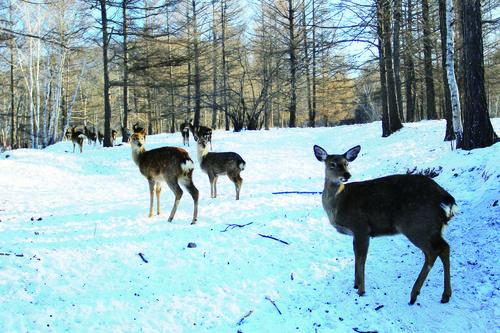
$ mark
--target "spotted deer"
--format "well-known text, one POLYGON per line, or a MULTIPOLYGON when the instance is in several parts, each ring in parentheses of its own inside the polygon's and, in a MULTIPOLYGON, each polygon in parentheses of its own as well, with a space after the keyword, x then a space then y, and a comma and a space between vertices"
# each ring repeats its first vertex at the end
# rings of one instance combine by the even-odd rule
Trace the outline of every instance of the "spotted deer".
POLYGON ((84 152, 83 151, 83 146, 84 142, 87 137, 85 136, 84 132, 79 129, 78 130, 76 126, 72 126, 71 129, 71 140, 73 144, 73 154, 75 151, 76 145, 78 145, 80 149, 80 153, 84 152))
POLYGON ((160 203, 161 183, 165 182, 175 195, 175 200, 168 220, 170 223, 173 219, 183 193, 179 183, 189 192, 193 199, 194 205, 192 224, 197 223, 199 193, 192 180, 192 176, 194 167, 193 162, 187 152, 183 148, 169 147, 164 147, 146 151, 144 146, 145 130, 133 134, 131 137, 132 158, 138 167, 142 175, 147 178, 149 184, 150 198, 149 218, 153 216, 153 209, 154 193, 156 193, 157 203, 157 214, 160 215, 160 203))
POLYGON ((240 175, 240 172, 244 170, 246 163, 239 154, 232 152, 208 152, 207 138, 203 137, 194 137, 197 142, 198 161, 202 170, 208 175, 211 188, 211 198, 216 198, 217 194, 216 184, 219 175, 227 175, 230 180, 235 184, 236 194, 236 200, 239 200, 240 192, 243 180, 240 175))
POLYGON ((392 175, 371 180, 343 184, 352 177, 348 169, 348 163, 355 160, 361 148, 357 145, 341 155, 330 155, 322 148, 315 145, 314 152, 317 159, 325 164, 325 180, 322 198, 322 203, 331 224, 339 233, 353 235, 353 246, 355 258, 355 273, 354 286, 361 297, 365 292, 365 267, 370 237, 388 235, 403 234, 417 247, 423 251, 425 258, 424 264, 411 291, 410 304, 414 304, 423 284, 437 257, 442 261, 444 269, 444 291, 441 299, 441 303, 447 303, 452 295, 450 276, 450 247, 442 236, 442 231, 457 210, 454 198, 430 178, 420 175, 392 175))

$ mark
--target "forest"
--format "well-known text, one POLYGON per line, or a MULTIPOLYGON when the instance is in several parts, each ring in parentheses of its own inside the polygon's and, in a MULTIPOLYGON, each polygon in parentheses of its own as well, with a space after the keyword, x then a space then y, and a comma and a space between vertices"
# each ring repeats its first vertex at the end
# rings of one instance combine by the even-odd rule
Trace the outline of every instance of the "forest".
POLYGON ((455 146, 467 149, 489 146, 498 140, 488 118, 498 116, 500 96, 499 71, 500 64, 498 2, 490 0, 343 0, 256 0, 250 1, 228 0, 126 0, 120 1, 60 0, 52 1, 2 0, 0 9, 0 149, 42 148, 64 139, 66 132, 73 126, 84 127, 103 134, 104 146, 113 146, 112 132, 117 131, 127 141, 127 129, 138 123, 151 134, 176 132, 186 120, 215 129, 238 131, 269 129, 275 127, 313 127, 382 121, 382 136, 388 136, 402 127, 403 123, 431 119, 446 119, 447 126, 443 131, 443 140, 455 140, 455 146))

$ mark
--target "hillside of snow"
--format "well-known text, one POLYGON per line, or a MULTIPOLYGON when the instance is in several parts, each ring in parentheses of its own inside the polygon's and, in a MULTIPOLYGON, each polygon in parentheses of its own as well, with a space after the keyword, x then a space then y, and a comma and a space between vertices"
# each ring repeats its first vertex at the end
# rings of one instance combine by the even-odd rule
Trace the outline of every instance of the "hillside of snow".
MULTIPOLYGON (((72 152, 72 142, 62 142, 43 150, 22 149, 0 153, 0 332, 278 332, 492 332, 500 330, 500 238, 500 144, 471 151, 451 151, 449 143, 443 141, 444 121, 425 121, 405 125, 402 130, 387 138, 381 138, 381 123, 310 129, 275 129, 268 131, 234 133, 218 131, 213 134, 213 151, 236 151, 246 160, 240 201, 234 201, 234 187, 227 177, 219 177, 217 199, 211 199, 208 177, 198 167, 195 142, 186 148, 195 163, 194 182, 200 191, 199 222, 190 226, 193 202, 185 190, 173 223, 166 222, 175 197, 165 185, 162 194, 162 215, 148 218, 149 199, 148 184, 131 159, 131 149, 128 144, 106 148, 85 145, 83 154, 72 152), (424 262, 424 255, 403 236, 383 237, 371 239, 366 268, 366 296, 359 297, 354 288, 354 259, 351 237, 340 234, 329 224, 318 194, 272 194, 284 191, 323 191, 324 167, 314 156, 312 146, 319 144, 330 153, 341 153, 358 144, 362 146, 360 155, 350 166, 353 182, 414 169, 439 171, 435 180, 456 198, 461 213, 451 220, 444 234, 451 247, 451 278, 453 293, 449 304, 440 304, 443 282, 442 263, 437 260, 414 306, 408 305, 411 288, 424 262), (263 237, 258 234, 274 237, 287 243, 263 237), (191 241, 198 247, 186 248, 191 241), (228 224, 247 225, 232 228, 228 224)), ((181 133, 147 136, 146 149, 170 145, 182 147, 181 133)), ((500 118, 491 120, 496 131, 500 133, 500 118)))

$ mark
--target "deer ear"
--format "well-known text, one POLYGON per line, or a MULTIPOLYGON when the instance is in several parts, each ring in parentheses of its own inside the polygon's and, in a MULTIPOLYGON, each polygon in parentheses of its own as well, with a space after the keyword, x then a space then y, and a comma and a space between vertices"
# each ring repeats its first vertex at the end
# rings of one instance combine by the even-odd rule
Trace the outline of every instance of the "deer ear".
POLYGON ((351 162, 355 160, 356 159, 358 154, 360 151, 361 147, 358 145, 348 150, 344 155, 347 161, 351 162))
POLYGON ((317 159, 322 162, 326 160, 328 154, 327 153, 324 149, 319 146, 315 145, 314 144, 313 150, 314 148, 314 153, 317 159))

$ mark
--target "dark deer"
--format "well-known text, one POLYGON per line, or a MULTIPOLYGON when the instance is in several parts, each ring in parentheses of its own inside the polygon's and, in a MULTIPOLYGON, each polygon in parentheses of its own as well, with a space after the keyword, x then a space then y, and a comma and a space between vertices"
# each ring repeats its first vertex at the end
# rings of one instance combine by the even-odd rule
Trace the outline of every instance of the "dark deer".
POLYGON ((457 209, 454 198, 430 178, 420 175, 393 175, 366 181, 344 184, 351 176, 348 170, 348 163, 355 160, 361 148, 357 146, 340 155, 328 155, 324 149, 315 145, 314 152, 317 159, 325 163, 325 182, 322 197, 323 207, 327 214, 330 222, 340 233, 352 235, 355 258, 355 279, 354 286, 361 297, 365 292, 365 276, 364 272, 370 237, 388 235, 403 234, 416 246, 422 250, 425 256, 425 262, 411 292, 410 304, 414 304, 423 284, 437 257, 441 259, 444 269, 444 291, 441 299, 441 303, 447 303, 451 297, 450 266, 450 247, 442 236, 442 231, 457 209))
POLYGON ((142 175, 147 178, 149 184, 150 196, 150 202, 149 217, 153 217, 153 209, 154 193, 156 193, 157 201, 157 214, 160 215, 160 205, 161 183, 165 181, 175 195, 175 200, 168 220, 170 223, 173 219, 183 193, 179 183, 184 186, 193 198, 194 204, 193 218, 191 224, 195 224, 197 220, 198 208, 198 201, 199 193, 192 180, 192 176, 194 167, 193 162, 186 151, 182 148, 170 147, 164 147, 146 151, 144 145, 145 131, 134 133, 131 137, 132 158, 139 168, 142 175))
POLYGON ((76 126, 73 126, 71 129, 71 140, 73 144, 73 152, 74 154, 76 145, 78 145, 80 149, 80 153, 84 152, 83 151, 83 147, 84 141, 86 138, 86 137, 83 131, 79 130, 80 129, 77 130, 76 126))
POLYGON ((201 138, 205 139, 205 141, 210 143, 210 149, 212 149, 212 142, 211 144, 212 136, 212 129, 208 127, 202 126, 201 125, 196 127, 192 125, 191 120, 189 123, 189 127, 192 133, 194 138, 201 138))
POLYGON ((189 137, 190 125, 190 121, 185 120, 180 126, 180 130, 182 135, 183 141, 183 145, 187 145, 189 148, 189 137))
POLYGON ((219 175, 227 175, 231 181, 235 184, 236 194, 236 200, 239 200, 239 196, 243 180, 240 175, 240 172, 244 170, 246 163, 239 154, 232 152, 208 152, 207 140, 203 137, 195 137, 198 147, 198 159, 201 169, 208 175, 211 187, 211 198, 216 198, 217 194, 216 184, 219 175))

